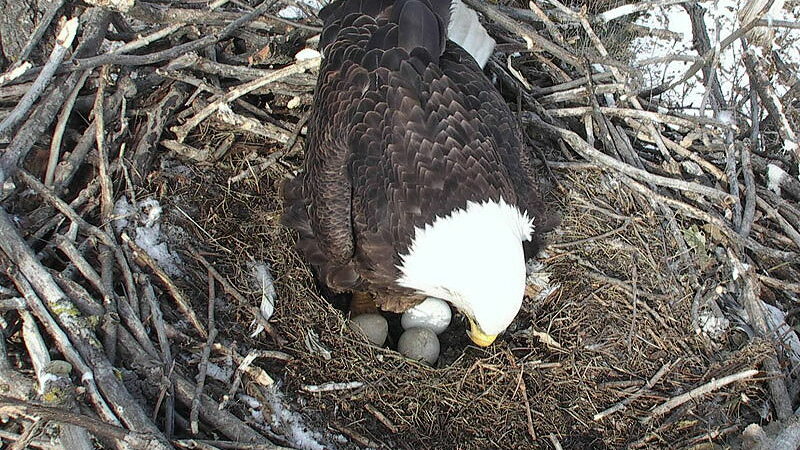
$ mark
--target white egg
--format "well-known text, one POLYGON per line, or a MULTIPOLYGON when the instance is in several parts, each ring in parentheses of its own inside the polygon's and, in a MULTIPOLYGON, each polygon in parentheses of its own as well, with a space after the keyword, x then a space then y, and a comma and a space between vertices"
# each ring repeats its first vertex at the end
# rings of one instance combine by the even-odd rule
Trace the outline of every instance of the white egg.
POLYGON ((369 314, 362 314, 351 319, 351 326, 354 330, 363 332, 370 342, 378 346, 382 346, 385 342, 388 334, 388 324, 386 320, 382 315, 375 313, 369 314))
POLYGON ((448 303, 440 299, 433 297, 427 297, 423 302, 406 311, 401 318, 401 324, 404 329, 419 327, 430 329, 436 334, 440 334, 448 328, 452 317, 452 313, 448 303))
POLYGON ((398 351, 405 356, 411 359, 424 362, 431 365, 435 363, 438 358, 440 350, 440 344, 437 335, 429 329, 425 328, 410 328, 401 335, 398 341, 398 351))

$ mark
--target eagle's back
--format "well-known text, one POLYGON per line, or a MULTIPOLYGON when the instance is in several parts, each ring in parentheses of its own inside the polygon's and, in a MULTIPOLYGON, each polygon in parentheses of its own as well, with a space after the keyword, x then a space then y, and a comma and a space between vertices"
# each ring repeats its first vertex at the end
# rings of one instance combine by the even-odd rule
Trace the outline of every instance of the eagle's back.
MULTIPOLYGON (((286 222, 300 232, 299 247, 327 285, 336 290, 404 291, 395 284, 400 258, 413 239, 415 230, 472 202, 503 199, 538 218, 544 212, 533 183, 531 163, 522 143, 522 136, 511 111, 468 53, 446 39, 450 2, 438 0, 346 0, 333 3, 319 13, 326 23, 319 43, 324 55, 310 121, 304 173, 286 186, 287 213, 286 222)), ((402 309, 402 305, 382 305, 388 309, 402 309)))

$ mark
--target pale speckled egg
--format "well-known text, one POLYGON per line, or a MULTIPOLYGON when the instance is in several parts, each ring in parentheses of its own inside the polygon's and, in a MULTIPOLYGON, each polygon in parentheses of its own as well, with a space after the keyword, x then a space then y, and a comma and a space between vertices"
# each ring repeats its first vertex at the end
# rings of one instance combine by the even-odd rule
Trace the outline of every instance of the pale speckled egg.
POLYGON ((424 301, 403 313, 401 319, 401 325, 405 330, 417 327, 425 328, 429 329, 438 335, 445 331, 451 322, 452 314, 449 304, 441 299, 433 297, 427 297, 424 301))
POLYGON ((439 357, 440 345, 437 335, 432 330, 425 328, 409 328, 400 337, 398 343, 398 351, 405 356, 411 359, 424 362, 432 366, 439 357))
POLYGON ((364 333, 370 342, 378 346, 382 346, 385 342, 388 334, 388 324, 385 318, 381 314, 373 313, 368 314, 362 314, 351 319, 351 328, 364 333))

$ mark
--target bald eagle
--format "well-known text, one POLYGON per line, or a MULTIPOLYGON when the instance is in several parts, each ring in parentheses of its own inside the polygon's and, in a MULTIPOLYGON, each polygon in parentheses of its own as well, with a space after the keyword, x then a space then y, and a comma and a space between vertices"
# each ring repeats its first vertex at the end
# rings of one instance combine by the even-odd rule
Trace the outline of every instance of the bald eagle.
POLYGON ((284 184, 285 224, 299 233, 298 248, 321 282, 336 292, 368 293, 377 306, 386 311, 403 312, 430 296, 446 300, 470 320, 469 336, 477 345, 488 346, 509 326, 521 307, 526 280, 525 257, 535 253, 539 235, 549 222, 537 191, 532 164, 516 120, 505 101, 484 74, 476 57, 485 63, 494 45, 473 12, 456 0, 390 0, 337 0, 319 12, 324 24, 319 46, 323 56, 310 119, 303 171, 284 184), (457 37, 468 50, 453 41, 457 37))

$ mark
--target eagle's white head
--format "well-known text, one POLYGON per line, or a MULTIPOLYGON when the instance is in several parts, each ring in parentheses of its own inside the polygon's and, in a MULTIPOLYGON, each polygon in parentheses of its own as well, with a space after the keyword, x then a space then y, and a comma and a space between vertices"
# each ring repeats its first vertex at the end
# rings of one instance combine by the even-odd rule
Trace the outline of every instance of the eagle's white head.
POLYGON ((522 241, 531 239, 534 225, 526 213, 500 199, 500 201, 468 202, 465 209, 456 210, 444 217, 439 217, 423 228, 416 228, 414 237, 407 254, 401 256, 402 263, 398 268, 402 272, 397 284, 428 296, 444 299, 461 311, 470 321, 469 337, 479 346, 488 346, 508 327, 520 309, 524 295, 526 272, 522 241))

